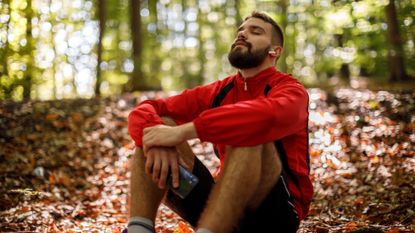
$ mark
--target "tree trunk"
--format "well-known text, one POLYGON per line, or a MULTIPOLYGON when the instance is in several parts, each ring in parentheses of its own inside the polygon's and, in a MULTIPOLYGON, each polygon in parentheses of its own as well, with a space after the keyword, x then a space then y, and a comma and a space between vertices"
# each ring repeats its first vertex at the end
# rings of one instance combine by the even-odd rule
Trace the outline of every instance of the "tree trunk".
POLYGON ((393 82, 406 81, 410 79, 406 73, 404 61, 404 55, 401 36, 399 31, 399 27, 397 17, 395 2, 394 0, 390 0, 388 5, 385 7, 386 19, 388 27, 388 37, 390 44, 388 55, 389 64, 390 68, 390 81, 393 82))
MULTIPOLYGON (((2 67, 0 77, 0 86, 0 90, 3 90, 4 94, 4 98, 9 99, 11 96, 11 91, 10 91, 8 86, 4 86, 2 81, 3 77, 5 79, 11 78, 9 77, 8 68, 8 62, 9 44, 8 37, 6 36, 5 41, 4 48, 2 54, 3 59, 2 62, 2 67)), ((9 16, 6 22, 5 21, 6 30, 6 34, 7 36, 9 33, 10 24, 11 16, 11 11, 10 2, 9 0, 5 0, 3 4, 7 6, 7 13, 9 16)))
POLYGON ((151 23, 154 23, 156 28, 156 34, 159 35, 160 31, 159 33, 158 20, 157 2, 159 2, 156 0, 148 0, 148 6, 150 14, 150 19, 151 23))
POLYGON ((140 11, 141 7, 140 0, 130 0, 131 5, 130 10, 131 8, 130 15, 130 22, 132 41, 132 45, 133 49, 132 54, 132 58, 134 66, 133 72, 127 85, 126 90, 131 91, 148 90, 146 82, 142 69, 142 42, 143 44, 142 37, 143 37, 142 33, 141 24, 142 26, 140 11))
MULTIPOLYGON (((58 59, 57 55, 58 55, 55 43, 54 42, 54 30, 51 30, 50 33, 50 42, 52 46, 55 55, 55 59, 52 62, 52 82, 53 88, 52 95, 53 99, 57 99, 57 90, 56 73, 56 64, 58 59)), ((55 16, 52 15, 52 12, 49 12, 49 21, 51 24, 53 29, 53 25, 55 25, 55 16)), ((49 0, 48 6, 50 10, 53 2, 53 0, 49 0)))
MULTIPOLYGON (((185 88, 189 88, 193 87, 193 82, 192 78, 193 78, 189 71, 189 62, 186 55, 183 55, 180 62, 181 68, 183 72, 182 78, 185 84, 185 88)), ((183 0, 181 1, 182 9, 182 13, 184 26, 183 33, 184 38, 187 38, 188 23, 185 17, 185 12, 187 8, 186 1, 187 0, 183 0)), ((187 48, 185 46, 184 40, 182 48, 185 50, 187 50, 187 48)), ((182 53, 185 54, 187 53, 182 53)))
POLYGON ((34 42, 32 34, 32 24, 31 22, 33 17, 32 0, 28 0, 27 2, 27 6, 25 12, 27 20, 26 31, 26 37, 27 43, 25 47, 25 50, 27 57, 26 69, 23 81, 22 80, 23 92, 23 99, 26 100, 30 100, 31 96, 33 78, 34 60, 33 62, 34 52, 34 42))
MULTIPOLYGON (((281 30, 282 28, 284 35, 288 24, 287 13, 288 5, 288 1, 286 0, 281 0, 283 1, 279 1, 279 6, 281 9, 281 19, 282 17, 281 24, 281 30)), ((287 65, 286 61, 287 57, 287 52, 283 51, 278 61, 280 69, 283 72, 287 72, 287 65)), ((283 42, 286 44, 287 39, 283 42)), ((284 36, 285 38, 285 35, 284 36)))
MULTIPOLYGON (((342 63, 339 73, 339 75, 342 80, 349 81, 350 79, 350 74, 349 65, 346 63, 342 63)), ((338 47, 343 48, 344 44, 343 43, 343 34, 335 34, 334 36, 338 47)))
POLYGON ((200 66, 195 85, 202 85, 204 81, 205 68, 206 60, 206 54, 204 48, 205 41, 204 40, 202 30, 204 22, 203 20, 204 18, 203 14, 201 10, 201 7, 198 7, 198 11, 197 20, 199 26, 198 31, 198 42, 199 40, 198 56, 199 64, 200 66))
POLYGON ((239 27, 242 23, 242 18, 240 12, 240 0, 234 0, 234 7, 236 14, 235 13, 235 18, 236 28, 240 28, 239 27))
POLYGON ((101 68, 103 48, 103 44, 102 42, 105 31, 106 17, 106 0, 98 0, 97 3, 97 13, 99 21, 99 38, 97 48, 97 58, 96 77, 95 92, 95 96, 100 97, 101 93, 100 89, 102 81, 102 75, 101 68))
POLYGON ((153 87, 154 90, 161 90, 160 73, 161 72, 160 65, 162 62, 162 58, 160 54, 160 43, 157 37, 161 35, 161 31, 159 27, 158 20, 157 0, 148 0, 148 6, 150 14, 150 23, 155 25, 155 31, 149 33, 150 38, 146 40, 147 46, 151 52, 151 55, 149 61, 151 69, 151 80, 147 80, 147 85, 153 87))

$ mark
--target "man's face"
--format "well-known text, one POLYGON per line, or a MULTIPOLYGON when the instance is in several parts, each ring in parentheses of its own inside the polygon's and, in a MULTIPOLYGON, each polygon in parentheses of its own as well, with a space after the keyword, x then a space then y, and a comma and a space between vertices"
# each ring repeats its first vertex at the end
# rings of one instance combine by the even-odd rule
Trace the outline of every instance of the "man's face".
POLYGON ((234 42, 228 55, 228 58, 232 66, 233 66, 239 69, 243 69, 252 68, 260 65, 268 55, 268 53, 271 48, 272 29, 272 25, 260 19, 256 18, 250 18, 243 23, 238 29, 234 42))

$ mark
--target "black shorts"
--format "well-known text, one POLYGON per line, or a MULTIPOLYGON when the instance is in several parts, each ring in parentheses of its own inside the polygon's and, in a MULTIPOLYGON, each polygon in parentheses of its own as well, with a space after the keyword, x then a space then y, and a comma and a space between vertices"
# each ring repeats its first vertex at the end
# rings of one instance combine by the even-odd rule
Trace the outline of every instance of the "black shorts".
MULTIPOLYGON (((234 233, 257 232, 275 232, 294 233, 298 230, 299 220, 293 205, 284 181, 282 176, 256 211, 247 211, 238 225, 232 232, 234 233)), ((196 225, 203 210, 214 181, 208 169, 196 157, 193 172, 199 179, 199 183, 185 199, 182 199, 169 190, 165 200, 166 205, 174 211, 185 220, 189 222, 192 226, 196 225)))

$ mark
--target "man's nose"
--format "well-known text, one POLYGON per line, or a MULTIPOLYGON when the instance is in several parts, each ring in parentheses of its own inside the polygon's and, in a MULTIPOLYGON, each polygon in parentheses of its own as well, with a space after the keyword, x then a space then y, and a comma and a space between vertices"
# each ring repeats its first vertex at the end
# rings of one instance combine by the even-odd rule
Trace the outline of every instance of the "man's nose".
POLYGON ((239 31, 238 31, 237 35, 237 39, 246 39, 246 35, 245 30, 241 30, 239 31))

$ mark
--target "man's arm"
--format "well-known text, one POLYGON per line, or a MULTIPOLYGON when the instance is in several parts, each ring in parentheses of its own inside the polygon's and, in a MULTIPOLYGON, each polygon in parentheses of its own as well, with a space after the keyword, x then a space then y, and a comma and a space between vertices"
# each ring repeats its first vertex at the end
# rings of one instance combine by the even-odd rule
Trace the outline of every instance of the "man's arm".
POLYGON ((186 90, 181 94, 164 99, 148 100, 142 102, 129 114, 128 121, 128 127, 130 135, 135 142, 136 146, 142 146, 143 129, 149 127, 161 124, 163 124, 161 117, 165 116, 173 119, 177 124, 181 124, 193 121, 200 113, 209 108, 213 97, 218 89, 219 89, 222 81, 218 81, 209 85, 201 86, 190 90, 186 90))
MULTIPOLYGON (((169 170, 172 172, 173 184, 176 188, 178 184, 178 162, 185 167, 191 167, 193 163, 185 163, 176 151, 172 154, 172 149, 168 146, 163 146, 153 150, 149 150, 156 145, 154 142, 143 144, 144 129, 150 127, 157 125, 162 125, 165 123, 160 117, 169 117, 172 124, 180 124, 191 121, 199 115, 203 111, 208 108, 215 92, 220 86, 221 81, 207 85, 198 87, 190 90, 186 90, 181 94, 164 99, 151 100, 147 100, 141 103, 129 114, 128 121, 128 130, 137 147, 143 147, 144 151, 143 155, 146 156, 146 169, 148 174, 151 175, 153 181, 161 188, 165 188, 169 170)), ((176 138, 177 135, 171 135, 163 138, 176 138)), ((183 136, 179 136, 180 141, 184 141, 183 136)), ((180 127, 180 133, 184 127, 180 127)), ((173 134, 177 133, 175 129, 173 134)))
POLYGON ((304 87, 299 84, 292 83, 279 87, 273 87, 269 92, 268 97, 260 97, 256 99, 247 101, 242 101, 235 104, 231 104, 204 111, 200 116, 193 121, 198 135, 201 140, 216 143, 234 146, 253 146, 277 140, 291 134, 297 133, 298 131, 306 128, 308 113, 308 95, 304 87))
POLYGON ((197 133, 194 126, 193 122, 191 122, 178 126, 173 126, 157 125, 153 127, 149 127, 144 129, 143 143, 144 147, 144 151, 146 152, 147 148, 150 148, 154 146, 169 146, 171 147, 176 146, 190 139, 197 138, 197 133))

